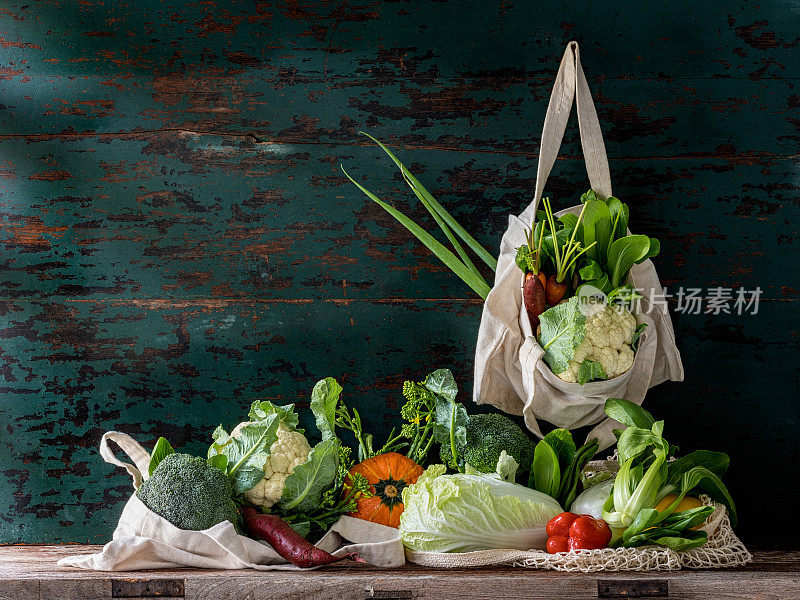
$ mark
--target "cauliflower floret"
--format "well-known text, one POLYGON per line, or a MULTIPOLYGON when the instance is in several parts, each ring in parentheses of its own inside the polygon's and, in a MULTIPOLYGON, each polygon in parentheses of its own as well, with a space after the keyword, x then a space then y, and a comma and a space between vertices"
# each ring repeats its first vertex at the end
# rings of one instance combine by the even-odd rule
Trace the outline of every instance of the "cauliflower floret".
MULTIPOLYGON (((254 505, 269 508, 279 501, 283 492, 286 480, 296 467, 307 461, 311 448, 306 438, 301 432, 293 430, 281 423, 276 431, 278 439, 270 446, 270 454, 263 466, 264 476, 253 488, 245 492, 246 499, 254 505)), ((242 422, 231 432, 231 437, 236 438, 240 430, 251 422, 242 422)))
POLYGON ((583 341, 576 349, 567 369, 556 376, 567 382, 576 383, 581 363, 585 360, 598 361, 609 379, 623 374, 633 365, 634 353, 630 345, 637 326, 636 319, 630 311, 617 307, 607 306, 586 318, 585 328, 586 332, 583 341))

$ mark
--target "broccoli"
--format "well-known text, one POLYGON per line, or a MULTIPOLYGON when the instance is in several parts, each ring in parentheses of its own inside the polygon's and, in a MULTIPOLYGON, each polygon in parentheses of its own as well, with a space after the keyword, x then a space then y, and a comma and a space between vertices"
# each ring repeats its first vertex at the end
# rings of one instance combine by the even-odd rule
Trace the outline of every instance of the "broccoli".
MULTIPOLYGON (((518 425, 502 414, 479 414, 470 417, 466 429, 466 443, 457 441, 456 445, 460 466, 468 464, 482 473, 494 473, 501 453, 504 449, 518 463, 520 472, 526 471, 532 463, 535 444, 518 425)), ((451 464, 452 455, 449 444, 442 444, 440 450, 441 459, 444 464, 451 464)))
POLYGON ((206 460, 185 454, 175 453, 164 457, 147 480, 137 490, 137 495, 148 508, 166 519, 179 528, 187 530, 205 530, 225 520, 237 525, 238 509, 232 498, 233 490, 229 478, 220 470, 209 465, 206 460))

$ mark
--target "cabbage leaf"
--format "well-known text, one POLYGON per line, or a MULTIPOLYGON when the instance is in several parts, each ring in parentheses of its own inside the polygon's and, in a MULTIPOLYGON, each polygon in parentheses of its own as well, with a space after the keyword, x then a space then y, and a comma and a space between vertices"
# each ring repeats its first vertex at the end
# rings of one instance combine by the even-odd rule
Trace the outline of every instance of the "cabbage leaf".
POLYGON ((561 373, 567 369, 576 349, 584 339, 586 317, 580 309, 578 297, 572 297, 568 301, 550 308, 540 315, 541 332, 539 341, 545 351, 544 358, 554 373, 561 373))
POLYGON ((429 552, 465 552, 495 548, 544 549, 547 537, 545 527, 547 522, 562 511, 557 501, 546 495, 521 485, 506 481, 496 474, 470 475, 465 474, 437 475, 442 471, 433 472, 431 466, 415 483, 403 490, 404 511, 401 516, 399 531, 404 545, 411 550, 429 552))

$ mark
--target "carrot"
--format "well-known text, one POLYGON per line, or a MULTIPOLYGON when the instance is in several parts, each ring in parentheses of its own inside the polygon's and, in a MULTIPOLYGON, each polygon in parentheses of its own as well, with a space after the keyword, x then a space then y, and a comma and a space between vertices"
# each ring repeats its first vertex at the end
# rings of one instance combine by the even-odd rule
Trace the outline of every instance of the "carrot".
POLYGON ((567 287, 566 282, 559 282, 555 274, 547 279, 545 290, 546 301, 549 306, 554 306, 560 302, 566 293, 567 287))
POLYGON ((267 541, 279 555, 298 567, 307 568, 330 564, 348 558, 359 562, 363 562, 354 552, 338 557, 316 547, 301 536, 278 516, 259 513, 254 507, 246 506, 241 509, 247 531, 252 537, 267 541))
POLYGON ((539 317, 546 308, 545 301, 545 289, 542 283, 543 273, 536 274, 529 272, 526 273, 523 285, 523 299, 532 329, 535 331, 539 323, 539 317))
POLYGON ((544 272, 540 271, 537 276, 540 280, 542 285, 543 290, 546 286, 547 278, 544 272))

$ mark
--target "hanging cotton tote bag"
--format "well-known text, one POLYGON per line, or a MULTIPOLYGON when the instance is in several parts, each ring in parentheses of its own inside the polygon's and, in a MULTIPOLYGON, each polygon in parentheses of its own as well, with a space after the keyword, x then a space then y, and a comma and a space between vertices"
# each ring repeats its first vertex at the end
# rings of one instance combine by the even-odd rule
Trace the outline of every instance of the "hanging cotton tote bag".
MULTIPOLYGON (((132 571, 150 569, 188 567, 215 569, 304 570, 290 564, 277 554, 270 545, 238 534, 232 523, 225 521, 203 531, 190 531, 180 529, 146 507, 134 492, 126 503, 111 542, 107 543, 99 553, 66 557, 58 561, 58 565, 105 571, 132 571)), ((354 552, 368 564, 383 567, 396 567, 405 564, 404 550, 397 529, 343 515, 315 546, 337 556, 354 552)), ((150 454, 127 434, 112 431, 104 434, 100 444, 100 455, 109 463, 125 468, 132 477, 135 489, 148 477, 150 454), (134 464, 124 463, 117 458, 107 444, 113 440, 130 457, 134 464)))
MULTIPOLYGON (((532 224, 549 174, 556 160, 574 100, 576 105, 582 148, 592 189, 604 197, 612 196, 609 167, 600 126, 580 60, 578 44, 570 41, 559 68, 545 118, 540 149, 534 199, 519 217, 510 216, 508 228, 502 239, 494 285, 484 304, 476 350, 474 381, 474 400, 480 404, 490 404, 506 412, 524 416, 527 427, 538 436, 543 437, 539 421, 544 420, 558 427, 570 429, 599 424, 589 433, 588 438, 598 437, 603 449, 616 442, 611 430, 621 425, 605 417, 603 407, 607 398, 623 398, 641 405, 648 389, 666 380, 683 381, 684 372, 666 303, 650 303, 651 298, 663 298, 663 290, 652 261, 647 260, 631 269, 627 282, 637 288, 644 297, 634 314, 638 323, 648 324, 640 339, 633 366, 625 373, 611 380, 592 382, 582 385, 561 381, 543 360, 544 351, 535 338, 525 309, 521 291, 522 273, 515 261, 516 249, 526 242, 526 231, 532 224)), ((580 204, 556 214, 580 213, 580 204)))

